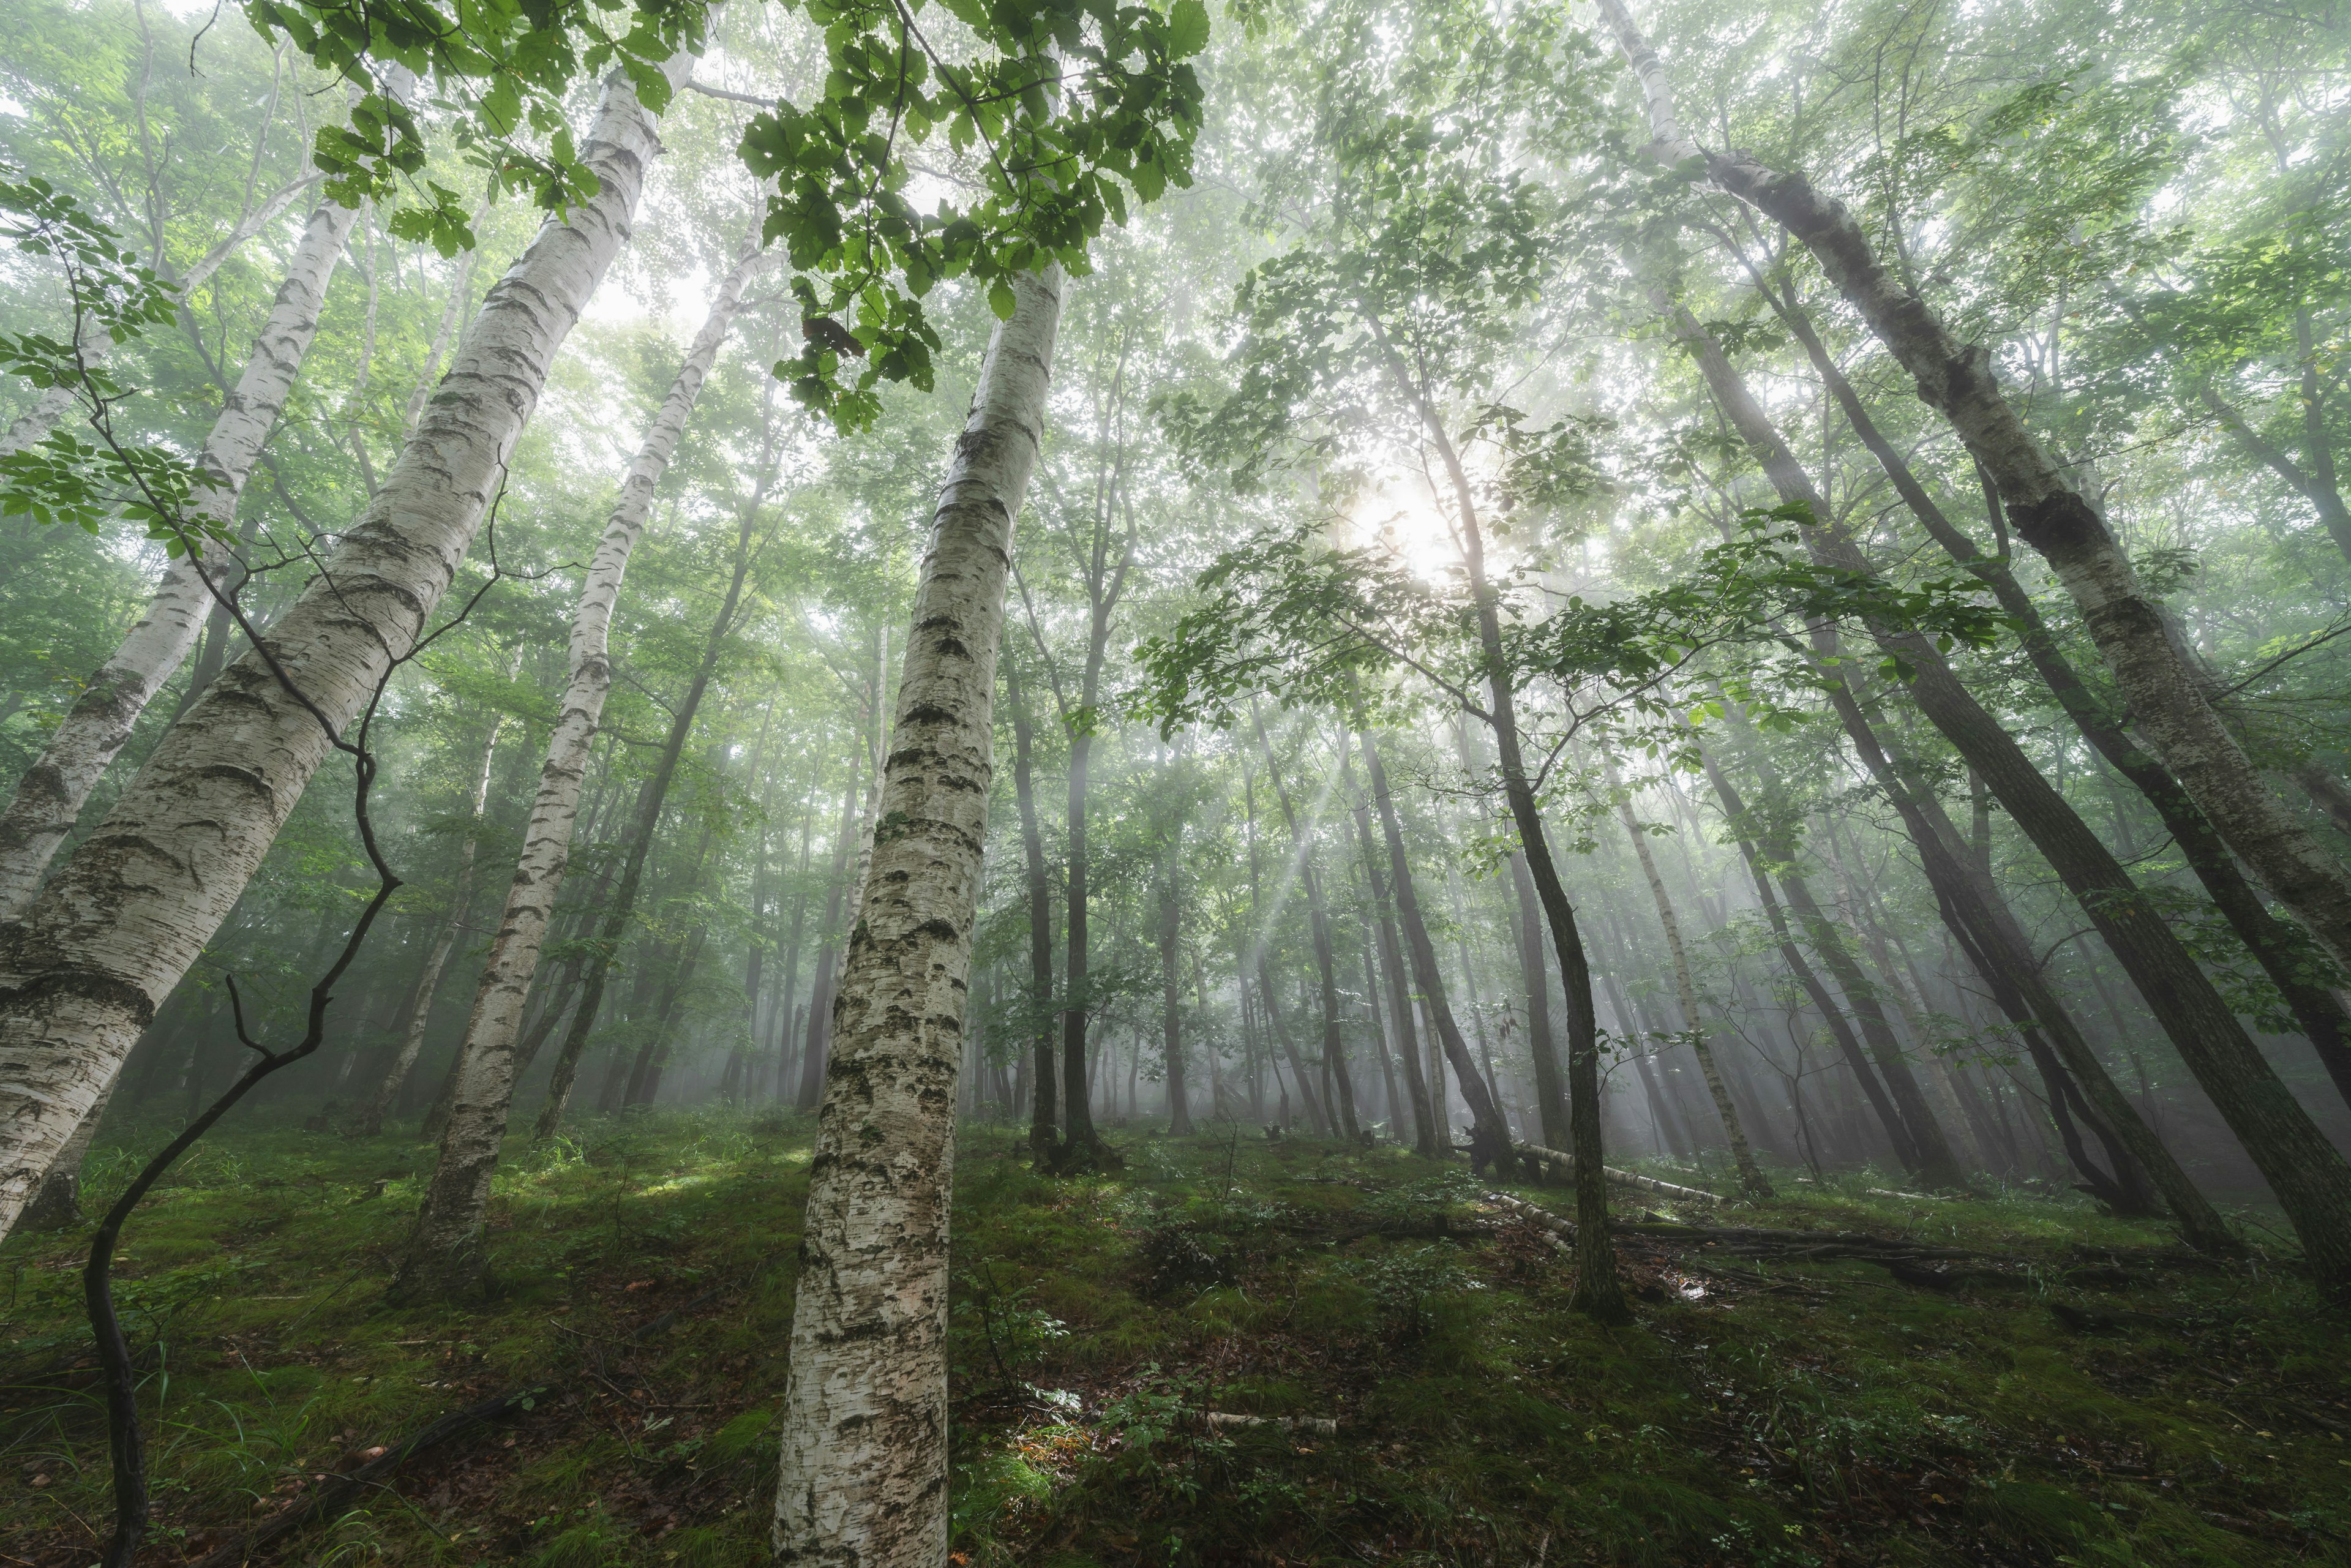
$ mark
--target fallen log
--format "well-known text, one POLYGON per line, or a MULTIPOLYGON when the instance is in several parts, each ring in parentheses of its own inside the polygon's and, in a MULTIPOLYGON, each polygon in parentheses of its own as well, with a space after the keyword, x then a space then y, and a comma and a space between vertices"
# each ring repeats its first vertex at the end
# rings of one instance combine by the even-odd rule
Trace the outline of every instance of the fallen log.
MULTIPOLYGON (((1965 1249, 1935 1247, 1861 1233, 1701 1226, 1677 1222, 1611 1220, 1611 1235, 1670 1242, 1687 1242, 1717 1257, 1769 1258, 1798 1261, 1862 1260, 1891 1265, 1967 1260, 2010 1261, 2015 1260, 1965 1249)), ((1534 1204, 1504 1193, 1489 1192, 1486 1200, 1541 1227, 1555 1238, 1574 1239, 1575 1226, 1534 1204)))
MULTIPOLYGON (((1610 1182, 1686 1201, 1723 1202, 1719 1195, 1667 1182, 1622 1169, 1603 1166, 1604 1175, 1610 1182)), ((1522 1159, 1546 1162, 1566 1169, 1572 1168, 1573 1159, 1569 1155, 1540 1145, 1513 1144, 1513 1154, 1522 1159)))
POLYGON ((1304 1432, 1334 1437, 1340 1428, 1336 1418, 1320 1417, 1268 1417, 1244 1414, 1219 1412, 1204 1412, 1202 1419, 1210 1430, 1240 1429, 1270 1427, 1287 1432, 1304 1432))

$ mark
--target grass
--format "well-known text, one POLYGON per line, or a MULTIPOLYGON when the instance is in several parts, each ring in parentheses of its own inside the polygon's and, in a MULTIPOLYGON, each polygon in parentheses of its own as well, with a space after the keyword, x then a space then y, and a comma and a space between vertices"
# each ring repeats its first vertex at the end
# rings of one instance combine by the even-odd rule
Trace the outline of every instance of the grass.
MULTIPOLYGON (((1488 1209, 1466 1169, 1302 1141, 1116 1134, 1128 1165, 1111 1177, 1056 1180, 1030 1173, 1010 1129, 976 1128, 962 1139, 955 1221, 953 1551, 959 1568, 1147 1563, 2238 1564, 2351 1562, 2351 1402, 2345 1330, 2288 1267, 2216 1271, 2171 1262, 2161 1232, 2036 1195, 1936 1204, 1868 1194, 1884 1177, 1840 1178, 1729 1210, 1731 1223, 1876 1231, 2025 1258, 2029 1270, 1947 1293, 1905 1286, 1866 1263, 1769 1263, 1714 1273, 1632 1244, 1638 1322, 1604 1330, 1568 1312, 1568 1261, 1531 1227, 1488 1209), (2105 1332, 2076 1333, 2052 1305, 2081 1309, 2105 1332)), ((396 1136, 364 1142, 252 1125, 209 1143, 131 1224, 119 1294, 144 1363, 161 1563, 193 1558, 437 1415, 538 1379, 559 1385, 529 1413, 420 1458, 364 1508, 279 1550, 283 1563, 747 1568, 764 1560, 809 1130, 715 1111, 599 1122, 552 1149, 512 1147, 495 1205, 499 1295, 477 1309, 391 1310, 380 1299, 429 1153, 396 1136), (626 1336, 664 1312, 684 1308, 672 1332, 632 1346, 626 1336)), ((1 1247, 0 1562, 80 1568, 106 1513, 106 1459, 78 1303, 79 1235, 21 1235, 1 1247)), ((127 1148, 93 1161, 90 1207, 128 1175, 127 1148)), ((1522 1186, 1520 1195, 1564 1211, 1565 1195, 1522 1186)))

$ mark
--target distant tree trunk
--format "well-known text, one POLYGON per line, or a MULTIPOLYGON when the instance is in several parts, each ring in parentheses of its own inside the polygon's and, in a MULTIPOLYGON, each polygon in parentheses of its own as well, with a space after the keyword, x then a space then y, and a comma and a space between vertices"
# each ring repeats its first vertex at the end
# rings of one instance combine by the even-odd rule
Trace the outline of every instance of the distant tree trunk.
POLYGON ((1301 821, 1279 770, 1260 716, 1257 724, 1258 737, 1272 784, 1290 831, 1296 870, 1308 897, 1311 937, 1320 982, 1323 1021, 1323 1069, 1333 1082, 1332 1131, 1352 1143, 1359 1136, 1353 1091, 1343 1051, 1343 1032, 1337 995, 1334 957, 1327 912, 1320 882, 1312 862, 1311 825, 1301 821))
MULTIPOLYGON (((214 601, 207 579, 219 584, 233 568, 228 549, 207 541, 198 552, 170 560, 141 619, 83 688, 0 816, 0 923, 22 916, 38 891, 44 872, 149 703, 193 650, 214 601)), ((287 401, 319 323, 327 287, 358 214, 326 199, 316 206, 234 391, 228 395, 195 465, 207 483, 193 498, 188 519, 193 528, 232 528, 243 487, 287 401)))
MULTIPOLYGON (((2209 684, 2096 509, 2004 399, 1986 348, 1959 343, 1930 306, 1880 263, 1863 226, 1840 202, 1817 191, 1802 172, 1772 170, 1744 152, 1707 152, 1683 133, 1675 110, 1669 77, 1620 0, 1599 0, 1602 10, 1641 82, 1656 141, 1667 161, 1701 158, 1713 183, 1779 224, 1812 255, 1830 281, 1915 382, 1919 397, 1944 418, 1997 487, 2020 536, 2042 556, 2075 603, 2085 629, 2104 657, 2137 726, 2226 844, 2341 963, 2351 967, 2351 871, 2271 789, 2208 695, 2209 684)), ((2340 1234, 2303 1236, 2330 1291, 2351 1283, 2351 1171, 2323 1140, 2294 1128, 2275 1160, 2287 1185, 2308 1193, 2287 1205, 2320 1205, 2346 1217, 2340 1234), (2301 1155, 2320 1159, 2305 1169, 2301 1155)), ((2285 1114, 2293 1103, 2261 1091, 2270 1113, 2285 1114)))
POLYGON ((502 715, 490 727, 471 792, 469 819, 461 845, 447 912, 421 972, 402 1040, 386 1073, 357 1118, 358 1136, 379 1136, 385 1118, 407 1082, 421 1053, 442 972, 462 930, 469 909, 481 828, 492 776, 497 741, 505 725, 502 715))
POLYGON ((799 852, 793 916, 781 949, 782 984, 773 1019, 773 1043, 768 1053, 774 1060, 777 1077, 773 1099, 779 1105, 788 1098, 786 1077, 790 1062, 790 1041, 794 1036, 799 963, 809 897, 807 881, 818 795, 817 780, 812 779, 808 798, 804 802, 800 848, 799 852))
POLYGON ((1057 1170, 1089 1169, 1098 1161, 1102 1145, 1093 1124, 1086 1047, 1089 1023, 1095 1011, 1088 988, 1090 946, 1087 823, 1089 769, 1092 734, 1081 727, 1071 733, 1066 801, 1067 853, 1064 935, 1061 1087, 1063 1134, 1054 1159, 1057 1170))
MULTIPOLYGON (((658 137, 625 75, 610 78, 581 154, 601 183, 598 194, 546 223, 521 258, 491 291, 417 432, 360 521, 337 545, 332 576, 317 579, 270 630, 266 643, 234 664, 166 735, 101 824, 30 906, 0 960, 0 1231, 5 1228, 145 1026, 232 908, 341 728, 356 718, 395 657, 414 644, 456 571, 534 405, 552 358, 623 242, 658 137), (300 670, 298 699, 277 670, 300 670)), ((663 69, 681 81, 694 62, 683 49, 663 69)))
MULTIPOLYGON (((1783 963, 1826 1024, 1842 1057, 1872 1108, 1897 1156, 1916 1171, 1917 1153, 1896 1109, 1869 1062, 1844 1014, 1796 945, 1753 838, 1745 800, 1727 779, 1710 750, 1699 749, 1706 772, 1733 832, 1738 848, 1775 936, 1783 963)), ((1778 862, 1785 875, 1789 862, 1778 862)))
MULTIPOLYGON (((1965 690, 1933 645, 1921 636, 1880 634, 1881 645, 1913 666, 1912 694, 1925 715, 1978 772, 2065 883, 2149 1002, 2151 1009, 2280 1198, 2328 1293, 2351 1290, 2351 1167, 2297 1104, 2200 968, 2102 842, 2022 752, 2011 734, 1965 690)), ((1808 480, 1709 336, 1684 313, 1677 321, 1677 335, 1691 343, 1730 421, 1759 456, 1784 499, 1815 504, 1808 480)), ((2234 1243, 2184 1176, 2173 1183, 2158 1162, 2168 1157, 2117 1092, 2116 1108, 2099 1104, 2160 1185, 2192 1240, 2215 1249, 2234 1243)), ((1873 569, 1850 539, 1824 526, 1805 529, 1808 544, 1824 562, 1866 573, 1873 569)), ((1854 699, 1842 675, 1831 680, 1831 700, 1842 709, 1854 699)), ((2088 1085, 2094 1060, 2069 1063, 2088 1085)))
POLYGON ((1181 824, 1163 874, 1160 894, 1159 946, 1163 997, 1163 1051, 1172 1135, 1189 1135, 1193 1130, 1186 1082, 1186 1068, 1182 1040, 1178 968, 1181 904, 1178 882, 1182 851, 1181 824))
POLYGON ((948 1528, 947 1235, 953 1170, 953 1088, 960 1064, 974 916, 979 890, 992 770, 992 699, 1014 520, 1039 451, 1062 282, 1058 267, 1015 279, 1015 311, 995 332, 933 522, 907 643, 882 804, 891 831, 876 838, 862 917, 852 937, 810 1173, 789 1346, 774 1544, 780 1559, 828 1568, 934 1568, 946 1558, 948 1528))
MULTIPOLYGON (((753 558, 756 526, 773 474, 775 431, 771 406, 757 478, 740 516, 726 591, 706 635, 699 664, 673 712, 672 722, 654 768, 641 792, 633 834, 616 888, 605 908, 579 1002, 557 1060, 547 1099, 533 1134, 538 1141, 552 1137, 561 1125, 581 1054, 594 1027, 612 964, 629 930, 655 832, 702 702, 737 628, 736 622, 753 558)), ((398 1291, 436 1293, 466 1287, 469 1274, 478 1268, 479 1214, 470 1195, 478 1190, 485 1203, 497 1145, 473 1144, 467 1165, 486 1155, 492 1163, 474 1176, 453 1169, 450 1208, 435 1213, 435 1234, 428 1240, 421 1225, 411 1252, 416 1271, 395 1280, 398 1291)), ((483 1082, 486 1104, 498 1094, 487 1067, 483 1082)), ((501 1071, 509 1103, 513 1079, 501 1071)), ((489 1124, 476 1119, 474 1127, 484 1130, 489 1124)))
MULTIPOLYGON (((1314 1091, 1290 1030, 1283 1026, 1270 973, 1262 955, 1258 963, 1259 998, 1269 1035, 1289 1061, 1292 1077, 1299 1085, 1300 1095, 1310 1128, 1317 1135, 1328 1135, 1329 1124, 1322 1103, 1314 1091)), ((1278 1063, 1275 1076, 1280 1079, 1278 1063)))
MULTIPOLYGON (((1431 1108, 1428 1082, 1422 1070, 1420 1046, 1415 1024, 1411 990, 1396 928, 1387 874, 1371 835, 1367 801, 1357 797, 1353 809, 1360 847, 1376 915, 1374 925, 1381 968, 1385 975, 1414 1127, 1414 1150, 1424 1158, 1439 1158, 1445 1155, 1443 1122, 1431 1108)), ((1350 759, 1342 753, 1343 783, 1354 795, 1350 759)), ((1358 734, 1357 745, 1368 746, 1368 738, 1358 734)))
POLYGON ((1379 996, 1380 976, 1374 956, 1373 919, 1365 919, 1358 923, 1359 949, 1357 955, 1370 1030, 1370 1037, 1379 1059, 1382 1092, 1382 1118, 1390 1124, 1392 1134, 1398 1120, 1401 1106, 1383 1007, 1379 996))
POLYGON ((1724 1131, 1743 1190, 1754 1197, 1771 1197, 1771 1187, 1753 1157, 1739 1113, 1712 1054, 1693 975, 1677 919, 1641 826, 1612 766, 1607 768, 1609 787, 1617 796, 1618 812, 1650 893, 1665 936, 1687 1038, 1724 1131))
POLYGON ((1005 665, 1015 739, 1015 793, 1020 820, 1028 904, 1030 961, 1028 1004, 1037 1030, 1034 1045, 1034 1093, 1029 1140, 1033 1155, 1040 1165, 1049 1161, 1058 1131, 1057 1073, 1055 1070, 1050 888, 1039 823, 1032 774, 1033 727, 1016 663, 1005 665))
MULTIPOLYGON (((1499 1174, 1507 1175, 1512 1166, 1510 1134, 1455 1020, 1447 995, 1434 946, 1423 918, 1398 817, 1375 738, 1366 730, 1358 732, 1374 801, 1385 837, 1394 897, 1418 995, 1427 1012, 1446 1058, 1451 1064, 1472 1118, 1473 1162, 1481 1168, 1490 1161, 1499 1174)), ((1441 1104, 1432 1107, 1439 1156, 1449 1154, 1449 1130, 1446 1129, 1441 1104)))
POLYGON ((846 938, 840 921, 857 832, 860 771, 863 759, 862 750, 852 754, 851 770, 833 841, 831 869, 822 926, 824 936, 818 948, 804 1028, 800 1081, 794 1102, 799 1110, 817 1110, 822 1088, 827 1030, 831 1015, 841 946, 846 938))
MULTIPOLYGON (((867 704, 867 792, 853 840, 845 838, 836 849, 836 864, 841 865, 851 842, 855 845, 853 863, 840 886, 839 926, 820 956, 820 994, 812 998, 804 1051, 800 1104, 803 1109, 817 1109, 827 1066, 843 968, 858 922, 875 838, 883 788, 884 729, 882 706, 886 693, 887 630, 880 635, 871 697, 867 704)), ((834 904, 828 903, 828 930, 833 930, 834 904)), ((844 834, 850 820, 844 815, 844 834)))

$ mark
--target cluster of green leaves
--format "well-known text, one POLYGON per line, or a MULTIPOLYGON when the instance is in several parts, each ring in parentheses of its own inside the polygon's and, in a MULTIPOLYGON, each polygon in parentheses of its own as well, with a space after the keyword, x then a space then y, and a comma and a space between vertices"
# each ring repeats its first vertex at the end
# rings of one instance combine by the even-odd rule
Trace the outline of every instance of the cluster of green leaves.
POLYGON ((1202 87, 1187 60, 1207 47, 1210 24, 1202 0, 1178 0, 1167 13, 1102 0, 1037 0, 1019 5, 946 0, 946 9, 986 49, 976 63, 948 59, 921 26, 922 0, 808 0, 810 18, 824 26, 829 68, 823 98, 805 107, 781 101, 746 128, 740 155, 756 176, 774 183, 765 235, 786 243, 809 331, 801 354, 777 368, 800 401, 846 431, 869 425, 880 412, 876 383, 902 380, 929 391, 937 339, 921 303, 938 280, 967 275, 983 287, 1000 319, 1013 314, 1012 278, 1056 263, 1075 275, 1087 271, 1087 246, 1107 222, 1125 225, 1128 192, 1144 204, 1190 182, 1190 147, 1201 118, 1202 87), (905 194, 913 173, 904 153, 938 137, 976 172, 977 193, 925 214, 905 194), (854 379, 843 381, 844 358, 864 361, 854 379))
POLYGON ((207 479, 185 455, 169 446, 120 443, 112 431, 111 410, 135 392, 110 371, 104 356, 111 347, 174 319, 178 293, 121 244, 114 230, 51 183, 37 175, 0 181, 0 234, 26 255, 46 258, 62 271, 68 286, 72 324, 64 339, 38 330, 0 334, 0 369, 45 392, 67 392, 86 415, 96 439, 62 425, 35 443, 0 458, 0 516, 25 516, 40 524, 70 523, 96 534, 110 515, 128 515, 176 556, 189 546, 183 531, 191 500, 207 479))
MULTIPOLYGON (((1736 537, 1707 549, 1665 586, 1604 601, 1575 596, 1548 609, 1531 602, 1523 577, 1506 586, 1504 652, 1514 683, 1546 679, 1568 696, 1574 723, 1629 716, 1677 723, 1673 685, 1702 653, 1734 644, 1752 652, 1739 661, 1737 697, 1766 718, 1778 708, 1772 687, 1804 687, 1820 678, 1802 653, 1776 661, 1792 626, 1847 622, 1932 640, 1940 649, 1991 647, 2009 624, 1973 578, 1956 574, 1905 585, 1814 561, 1802 550, 1800 529, 1812 521, 1803 507, 1749 510, 1736 537)), ((1203 600, 1167 633, 1146 640, 1137 652, 1146 677, 1135 706, 1168 732, 1186 723, 1236 724, 1249 697, 1262 693, 1354 709, 1364 689, 1408 666, 1474 706, 1474 608, 1462 581, 1430 582, 1380 548, 1332 549, 1311 528, 1268 532, 1221 556, 1200 578, 1203 600)), ((1883 666, 1896 679, 1910 673, 1892 655, 1883 666)))
POLYGON ((579 81, 610 67, 625 72, 645 107, 659 113, 671 94, 661 67, 677 49, 697 46, 713 6, 705 0, 252 0, 246 16, 265 37, 287 39, 315 65, 340 75, 363 89, 346 126, 326 126, 317 134, 313 159, 327 176, 327 193, 348 205, 406 202, 392 221, 393 234, 452 255, 475 243, 462 195, 434 181, 414 185, 427 161, 426 129, 407 102, 393 67, 430 82, 447 110, 451 131, 465 157, 507 190, 529 193, 550 212, 593 196, 600 186, 570 138, 563 99, 579 81))

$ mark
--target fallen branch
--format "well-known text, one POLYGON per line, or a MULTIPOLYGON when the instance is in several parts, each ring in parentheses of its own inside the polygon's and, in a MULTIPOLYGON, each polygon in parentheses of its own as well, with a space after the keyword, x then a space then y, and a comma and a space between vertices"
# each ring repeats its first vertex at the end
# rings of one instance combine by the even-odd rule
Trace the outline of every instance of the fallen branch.
MULTIPOLYGON (((1603 1166, 1604 1176, 1611 1182, 1685 1201, 1723 1202, 1719 1196, 1709 1192, 1680 1186, 1618 1168, 1603 1166)), ((1518 1144, 1511 1146, 1520 1158, 1546 1162, 1565 1169, 1572 1169, 1573 1157, 1564 1153, 1539 1145, 1518 1144)))
POLYGON ((1236 1413, 1203 1412, 1203 1421, 1212 1430, 1270 1427, 1288 1432, 1304 1432, 1334 1437, 1340 1428, 1336 1418, 1320 1417, 1269 1417, 1236 1413))
MULTIPOLYGON (((566 1380, 553 1380, 515 1388, 467 1407, 442 1416, 353 1471, 330 1477, 306 1499, 253 1531, 205 1554, 192 1568, 240 1568, 262 1549, 313 1523, 333 1519, 353 1505, 370 1490, 382 1490, 383 1479, 413 1458, 475 1427, 489 1424, 517 1411, 531 1409, 540 1400, 562 1390, 566 1380)), ((634 1344, 667 1331, 682 1315, 713 1300, 724 1286, 660 1315, 632 1333, 625 1343, 634 1344)))
MULTIPOLYGON (((1958 1260, 2013 1260, 1965 1249, 1934 1247, 1861 1233, 1698 1226, 1669 1221, 1610 1221, 1611 1235, 1680 1243, 1706 1249, 1715 1257, 1768 1258, 1803 1261, 1864 1260, 1889 1265, 1958 1260)), ((1539 1207, 1507 1194, 1491 1191, 1486 1199, 1547 1230, 1554 1238, 1573 1240, 1575 1226, 1539 1207)))
POLYGON ((1887 1197, 1907 1201, 1942 1202, 1950 1200, 1943 1197, 1906 1192, 1890 1189, 1865 1188, 1865 1195, 1887 1197))

